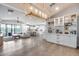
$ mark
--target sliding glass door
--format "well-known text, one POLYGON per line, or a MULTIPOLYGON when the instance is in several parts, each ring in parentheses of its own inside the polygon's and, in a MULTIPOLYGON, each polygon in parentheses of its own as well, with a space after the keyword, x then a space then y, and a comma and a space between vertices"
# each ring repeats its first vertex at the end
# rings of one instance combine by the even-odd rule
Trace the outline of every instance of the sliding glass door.
POLYGON ((15 33, 21 33, 21 26, 20 25, 16 25, 15 28, 15 33))
POLYGON ((11 25, 6 25, 6 34, 7 36, 11 36, 12 34, 12 32, 11 25))

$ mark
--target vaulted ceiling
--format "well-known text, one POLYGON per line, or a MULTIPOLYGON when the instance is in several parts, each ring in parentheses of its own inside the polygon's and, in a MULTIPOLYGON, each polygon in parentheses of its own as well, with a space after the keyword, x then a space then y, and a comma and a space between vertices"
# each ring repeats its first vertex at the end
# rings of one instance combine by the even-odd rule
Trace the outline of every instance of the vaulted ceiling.
POLYGON ((65 9, 70 7, 71 6, 76 5, 73 3, 53 3, 55 4, 51 3, 8 3, 6 4, 2 4, 10 7, 13 7, 20 11, 25 13, 26 15, 32 12, 32 13, 36 13, 34 12, 38 11, 36 14, 36 15, 40 16, 38 15, 41 10, 41 14, 42 13, 48 17, 52 16, 61 11, 65 9), (32 6, 32 10, 30 9, 32 6), (35 11, 35 10, 36 10, 37 11, 35 11))

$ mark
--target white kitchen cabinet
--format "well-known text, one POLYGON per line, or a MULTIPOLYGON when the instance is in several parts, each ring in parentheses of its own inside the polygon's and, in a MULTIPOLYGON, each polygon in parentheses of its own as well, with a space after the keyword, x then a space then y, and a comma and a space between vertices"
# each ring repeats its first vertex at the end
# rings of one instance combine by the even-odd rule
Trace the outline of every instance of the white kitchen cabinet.
POLYGON ((58 44, 64 45, 64 35, 59 35, 58 37, 59 43, 58 44))
POLYGON ((50 42, 57 43, 58 43, 57 36, 52 34, 47 34, 46 36, 46 40, 50 42))
POLYGON ((79 16, 77 14, 70 14, 71 15, 63 16, 63 17, 57 17, 57 18, 54 18, 54 25, 51 26, 52 27, 54 31, 52 33, 49 33, 48 32, 45 34, 46 36, 45 37, 47 41, 52 43, 60 44, 60 45, 69 46, 70 47, 76 48, 79 47, 79 16), (66 26, 68 26, 66 27, 66 26), (67 27, 69 27, 67 28, 67 27))
POLYGON ((59 40, 58 44, 59 44, 71 47, 76 48, 77 47, 76 43, 77 45, 76 40, 76 36, 74 35, 59 35, 59 39, 57 40, 59 40))
POLYGON ((71 17, 68 15, 64 17, 64 23, 72 22, 71 21, 71 17))
POLYGON ((70 35, 69 46, 76 48, 77 46, 77 36, 73 35, 70 35))
POLYGON ((75 48, 77 47, 77 42, 76 44, 77 40, 76 41, 77 37, 74 35, 46 35, 45 37, 48 42, 59 44, 66 46, 72 47, 75 48))
POLYGON ((54 26, 64 26, 64 17, 60 17, 58 18, 54 18, 54 26))
POLYGON ((59 26, 64 26, 64 17, 59 17, 59 26))
POLYGON ((54 26, 59 26, 59 18, 54 18, 54 26))
POLYGON ((52 34, 51 36, 50 34, 50 40, 49 38, 50 42, 57 43, 58 43, 57 35, 52 34))
POLYGON ((62 39, 62 41, 60 38, 60 43, 61 41, 63 45, 69 46, 70 38, 69 36, 65 35, 64 35, 62 39))

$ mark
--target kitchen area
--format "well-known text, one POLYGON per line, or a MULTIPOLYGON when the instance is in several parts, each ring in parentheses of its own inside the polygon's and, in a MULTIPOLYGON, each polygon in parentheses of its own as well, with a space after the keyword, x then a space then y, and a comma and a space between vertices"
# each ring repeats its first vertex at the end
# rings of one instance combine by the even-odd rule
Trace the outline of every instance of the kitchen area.
POLYGON ((75 13, 76 14, 69 14, 61 17, 55 18, 53 18, 51 22, 50 18, 47 22, 47 28, 45 32, 44 37, 48 42, 55 43, 57 44, 66 46, 75 48, 79 47, 78 44, 79 46, 78 41, 79 43, 78 38, 78 31, 76 30, 79 30, 77 27, 79 27, 77 25, 79 24, 77 23, 79 20, 79 15, 75 13))

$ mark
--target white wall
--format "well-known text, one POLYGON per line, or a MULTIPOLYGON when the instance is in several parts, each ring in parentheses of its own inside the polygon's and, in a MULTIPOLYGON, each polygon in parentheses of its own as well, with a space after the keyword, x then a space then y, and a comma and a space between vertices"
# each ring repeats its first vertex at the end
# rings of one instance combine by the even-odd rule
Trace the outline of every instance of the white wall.
POLYGON ((16 11, 15 11, 11 14, 8 13, 8 9, 10 9, 10 8, 2 6, 1 4, 0 7, 0 18, 6 20, 17 20, 17 18, 18 16, 20 21, 24 21, 23 16, 24 18, 24 14, 20 12, 16 11))

